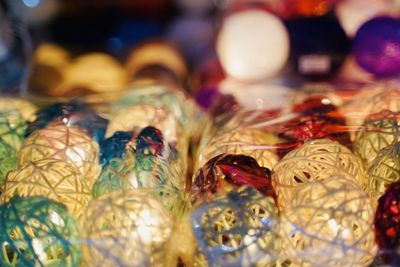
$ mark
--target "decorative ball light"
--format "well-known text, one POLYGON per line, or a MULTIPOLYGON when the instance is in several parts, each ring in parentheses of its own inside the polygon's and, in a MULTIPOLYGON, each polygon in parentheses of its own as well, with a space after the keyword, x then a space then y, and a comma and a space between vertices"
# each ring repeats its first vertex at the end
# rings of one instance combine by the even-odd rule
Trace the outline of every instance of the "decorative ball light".
POLYGON ((183 134, 183 130, 180 124, 169 110, 164 107, 157 107, 152 105, 140 104, 127 107, 122 109, 113 116, 107 129, 106 136, 109 137, 118 131, 137 131, 144 127, 151 126, 156 127, 164 133, 166 140, 171 141, 177 141, 183 134))
POLYGON ((26 122, 22 116, 19 111, 10 111, 6 112, 0 112, 0 142, 4 145, 10 147, 11 149, 18 150, 20 149, 23 141, 26 128, 27 127, 26 122))
POLYGON ((373 212, 368 195, 355 183, 346 178, 338 176, 333 176, 324 180, 303 184, 294 191, 291 202, 283 211, 281 229, 284 251, 286 255, 294 265, 307 266, 367 266, 373 261, 377 249, 372 225, 373 221, 373 212))
POLYGON ((23 198, 16 196, 0 208, 0 213, 2 224, 0 231, 0 265, 13 267, 22 266, 41 266, 45 267, 56 266, 74 267, 80 265, 81 259, 81 246, 79 241, 80 235, 77 221, 67 211, 64 205, 52 201, 40 196, 28 197, 23 198))
POLYGON ((64 71, 64 81, 59 85, 57 93, 58 96, 69 93, 75 87, 85 87, 96 92, 104 93, 111 92, 117 92, 126 88, 128 80, 127 73, 121 64, 111 56, 101 53, 89 53, 76 58, 64 71))
POLYGON ((34 131, 45 128, 48 125, 57 121, 66 125, 69 127, 74 127, 82 129, 95 139, 97 142, 101 142, 104 138, 108 122, 109 121, 99 116, 86 102, 77 100, 65 103, 55 103, 47 106, 39 110, 36 114, 35 120, 29 122, 25 135, 28 136, 34 131))
POLYGON ((184 92, 177 90, 171 90, 168 87, 157 85, 152 86, 134 87, 134 90, 129 90, 124 92, 118 101, 116 101, 112 107, 112 114, 118 114, 123 109, 131 106, 140 105, 149 105, 170 111, 180 123, 181 125, 185 125, 183 130, 187 134, 197 131, 197 115, 199 111, 197 107, 193 101, 185 96, 184 92))
POLYGON ((93 139, 80 129, 69 127, 64 124, 59 124, 55 123, 47 126, 46 128, 35 131, 25 140, 19 153, 19 158, 18 162, 21 167, 28 162, 33 162, 44 159, 56 159, 66 161, 76 166, 81 173, 83 178, 87 183, 90 188, 93 185, 101 170, 99 163, 99 146, 93 139))
POLYGON ((358 64, 367 71, 378 76, 389 76, 398 74, 400 71, 400 36, 398 29, 400 26, 400 21, 398 18, 390 17, 376 17, 364 23, 356 33, 353 44, 353 53, 358 64))
POLYGON ((277 74, 284 66, 287 61, 289 53, 289 37, 285 27, 279 18, 263 10, 250 9, 231 14, 224 21, 221 29, 218 35, 216 48, 219 59, 226 73, 233 78, 239 80, 252 82, 267 79, 277 74))
POLYGON ((17 152, 13 149, 8 146, 7 146, 0 142, 0 167, 1 165, 0 172, 0 185, 2 185, 5 181, 5 179, 7 175, 10 171, 15 170, 17 167, 17 152))
POLYGON ((347 56, 351 49, 351 43, 336 17, 331 15, 314 17, 302 17, 290 19, 285 21, 285 25, 288 30, 290 38, 290 59, 292 63, 292 67, 297 74, 302 78, 313 80, 324 80, 333 76, 340 68, 343 64, 347 56))
POLYGON ((123 190, 104 195, 91 202, 86 210, 83 220, 85 223, 83 226, 83 237, 86 241, 83 250, 85 261, 95 266, 171 266, 177 260, 172 257, 174 253, 170 251, 176 246, 180 246, 185 244, 174 244, 171 238, 174 230, 174 222, 172 216, 159 201, 155 199, 145 190, 137 190, 133 189, 127 191, 123 190))
POLYGON ((252 157, 262 166, 271 169, 278 162, 278 156, 272 146, 278 143, 279 139, 275 135, 267 133, 254 129, 239 128, 237 129, 227 129, 222 128, 215 135, 211 135, 205 144, 203 149, 198 157, 198 165, 203 166, 207 161, 220 154, 241 154, 252 157), (265 148, 269 146, 272 148, 265 148))
POLYGON ((252 266, 258 264, 271 264, 271 261, 277 257, 280 247, 280 243, 277 237, 278 231, 278 213, 273 198, 264 196, 255 190, 247 187, 242 187, 225 195, 221 195, 212 201, 201 206, 194 210, 191 216, 193 230, 201 251, 204 253, 208 262, 214 265, 245 266, 252 266))
POLYGON ((281 160, 275 166, 273 170, 272 180, 273 186, 277 193, 279 206, 283 208, 291 201, 293 194, 297 187, 318 180, 323 180, 333 175, 339 175, 355 182, 362 188, 366 188, 366 179, 362 162, 360 158, 352 153, 349 149, 336 142, 325 139, 318 139, 305 143, 300 147, 290 152, 281 160))
POLYGON ((37 109, 37 107, 29 101, 21 98, 16 98, 3 96, 0 100, 0 112, 13 112, 18 111, 22 116, 24 120, 29 121, 34 119, 35 117, 35 113, 37 109))
POLYGON ((388 185, 394 182, 400 181, 400 142, 397 142, 387 147, 380 151, 375 159, 372 163, 368 171, 368 186, 371 196, 373 200, 373 204, 376 204, 376 200, 384 193, 388 185))
POLYGON ((391 145, 394 142, 400 141, 400 112, 393 112, 385 110, 375 114, 371 115, 364 123, 362 128, 356 133, 353 148, 356 154, 358 154, 366 163, 367 167, 370 167, 372 163, 377 156, 380 150, 391 145))
POLYGON ((372 87, 364 88, 360 93, 353 97, 352 101, 342 107, 341 108, 341 112, 345 115, 346 119, 346 124, 350 126, 358 126, 362 125, 365 120, 369 115, 377 113, 383 110, 389 110, 393 112, 400 112, 400 86, 396 83, 392 83, 388 82, 375 85, 372 87))
POLYGON ((34 162, 30 162, 18 169, 9 173, 6 178, 4 184, 1 188, 2 192, 1 198, 3 202, 6 202, 15 195, 24 196, 42 196, 54 201, 66 204, 69 212, 79 217, 83 212, 91 197, 90 188, 81 177, 79 170, 73 165, 65 161, 54 159, 46 159, 34 162))
POLYGON ((394 255, 396 250, 400 244, 400 226, 399 222, 400 210, 400 182, 396 182, 389 185, 386 190, 384 194, 379 198, 378 205, 375 215, 374 221, 376 240, 377 243, 382 252, 385 261, 389 261, 394 255))

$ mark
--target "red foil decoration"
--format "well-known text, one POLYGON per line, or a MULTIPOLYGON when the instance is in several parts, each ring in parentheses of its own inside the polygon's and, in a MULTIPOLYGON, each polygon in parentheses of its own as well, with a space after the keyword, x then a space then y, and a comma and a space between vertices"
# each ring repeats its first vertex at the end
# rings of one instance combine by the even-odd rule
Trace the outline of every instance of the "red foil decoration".
POLYGON ((260 166, 254 158, 248 156, 242 155, 221 154, 208 161, 200 170, 194 181, 192 192, 196 199, 196 200, 201 198, 212 199, 213 195, 217 193, 225 190, 230 186, 237 187, 244 186, 248 186, 253 188, 265 195, 272 197, 276 200, 276 195, 271 182, 271 171, 268 169, 260 166))
POLYGON ((378 205, 375 215, 374 221, 376 241, 380 249, 382 249, 383 254, 382 257, 386 262, 390 261, 392 257, 390 250, 394 251, 400 244, 400 182, 395 182, 388 186, 384 195, 379 198, 378 205))
POLYGON ((316 139, 325 138, 334 141, 336 141, 345 146, 351 148, 352 141, 351 143, 349 132, 347 130, 344 116, 339 113, 337 107, 329 102, 323 97, 312 97, 307 99, 302 103, 293 107, 293 112, 298 113, 299 116, 287 122, 285 122, 280 125, 274 125, 275 129, 278 129, 276 134, 285 141, 278 150, 279 157, 282 157, 295 148, 299 147, 304 143, 316 139))

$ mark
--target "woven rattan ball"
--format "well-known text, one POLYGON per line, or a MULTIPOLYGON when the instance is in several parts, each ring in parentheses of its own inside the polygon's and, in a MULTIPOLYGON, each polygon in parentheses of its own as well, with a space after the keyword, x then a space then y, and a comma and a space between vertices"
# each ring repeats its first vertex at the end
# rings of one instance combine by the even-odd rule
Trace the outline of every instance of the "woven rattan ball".
POLYGON ((25 130, 27 126, 25 121, 21 114, 17 111, 9 111, 7 112, 0 112, 0 142, 5 145, 15 150, 20 150, 24 137, 25 130))
POLYGON ((117 131, 128 131, 139 130, 144 127, 151 126, 155 127, 161 130, 164 135, 164 137, 168 142, 177 141, 179 137, 183 135, 183 131, 182 127, 173 114, 167 108, 143 104, 134 105, 126 107, 118 111, 111 119, 105 136, 112 136, 117 131))
POLYGON ((171 215, 160 202, 151 196, 151 192, 144 190, 133 190, 122 190, 103 195, 90 203, 83 218, 83 237, 86 241, 84 248, 84 253, 85 261, 92 266, 172 266, 173 259, 169 257, 175 254, 169 252, 181 244, 172 244, 171 237, 173 233, 174 223, 171 215))
POLYGON ((25 140, 19 153, 19 158, 18 163, 20 167, 27 163, 45 159, 57 159, 66 161, 75 165, 81 173, 83 178, 87 183, 89 187, 91 187, 100 173, 101 168, 99 162, 99 145, 84 132, 77 128, 68 127, 63 124, 52 124, 44 128, 34 132, 25 140))
POLYGON ((19 169, 9 173, 4 184, 1 188, 3 192, 1 196, 3 203, 7 201, 14 195, 25 196, 43 196, 49 199, 65 204, 70 212, 78 217, 82 214, 89 201, 91 196, 91 192, 89 187, 84 180, 80 178, 79 170, 73 165, 65 161, 53 159, 42 160, 28 163, 19 169))
POLYGON ((376 251, 375 237, 372 226, 373 218, 373 212, 368 195, 355 183, 345 178, 333 176, 322 181, 316 181, 299 186, 293 193, 292 201, 282 213, 281 231, 283 239, 284 252, 291 261, 297 266, 367 266, 373 261, 376 251))
POLYGON ((240 128, 226 131, 221 129, 216 135, 211 137, 209 141, 205 145, 205 149, 203 150, 198 158, 198 165, 203 166, 206 162, 214 157, 223 153, 230 154, 241 154, 252 157, 262 166, 271 169, 277 163, 278 159, 274 149, 267 147, 279 143, 279 138, 272 134, 264 133, 258 130, 246 129, 240 128))
POLYGON ((64 205, 60 204, 39 196, 21 198, 17 196, 1 207, 0 212, 2 227, 0 227, 0 265, 9 267, 18 266, 30 266, 34 267, 38 266, 47 267, 59 266, 68 267, 75 267, 80 265, 81 255, 80 235, 78 225, 75 219, 67 211, 64 205))
POLYGON ((220 266, 252 266, 266 259, 274 259, 278 254, 280 243, 277 237, 277 210, 274 201, 271 197, 266 197, 251 188, 242 187, 225 195, 221 195, 212 201, 197 208, 192 214, 192 226, 201 251, 205 254, 208 262, 220 266))
POLYGON ((383 195, 388 185, 394 182, 400 181, 400 142, 397 142, 392 145, 385 148, 380 151, 375 159, 372 163, 368 171, 368 187, 371 196, 373 200, 373 205, 377 204, 378 198, 383 195))
POLYGON ((363 159, 367 167, 370 167, 373 161, 377 156, 379 151, 395 142, 399 141, 400 135, 400 112, 392 112, 388 110, 384 110, 372 116, 364 122, 363 127, 357 132, 353 147, 355 152, 363 159))
POLYGON ((0 112, 8 112, 13 111, 11 112, 17 111, 21 114, 25 121, 26 120, 33 120, 35 117, 35 112, 37 111, 37 107, 32 103, 31 102, 21 98, 17 98, 9 97, 2 96, 0 99, 0 112))
POLYGON ((360 91, 360 93, 354 97, 352 101, 342 107, 341 110, 342 114, 344 114, 346 118, 346 123, 350 126, 358 126, 362 125, 364 121, 370 114, 374 114, 383 110, 389 110, 393 112, 400 112, 400 91, 398 85, 383 84, 372 88, 366 88, 360 91))
POLYGON ((317 139, 303 144, 300 148, 293 150, 289 153, 274 167, 272 179, 273 184, 278 196, 278 205, 283 208, 290 200, 293 192, 298 186, 312 182, 316 180, 322 180, 332 175, 339 175, 347 178, 355 182, 364 189, 366 186, 366 179, 362 162, 360 158, 352 153, 349 149, 336 142, 325 139, 317 139))

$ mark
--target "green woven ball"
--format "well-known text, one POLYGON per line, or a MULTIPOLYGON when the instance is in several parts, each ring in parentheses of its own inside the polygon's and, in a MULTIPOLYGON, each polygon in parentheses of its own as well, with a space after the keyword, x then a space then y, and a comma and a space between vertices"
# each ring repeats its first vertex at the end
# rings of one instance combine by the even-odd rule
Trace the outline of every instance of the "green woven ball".
POLYGON ((31 266, 52 267, 59 266, 66 267, 79 266, 81 258, 81 250, 79 241, 80 235, 77 222, 67 211, 64 205, 49 200, 38 196, 21 198, 16 196, 0 208, 0 217, 2 225, 0 228, 0 266, 6 267, 23 266, 31 266))

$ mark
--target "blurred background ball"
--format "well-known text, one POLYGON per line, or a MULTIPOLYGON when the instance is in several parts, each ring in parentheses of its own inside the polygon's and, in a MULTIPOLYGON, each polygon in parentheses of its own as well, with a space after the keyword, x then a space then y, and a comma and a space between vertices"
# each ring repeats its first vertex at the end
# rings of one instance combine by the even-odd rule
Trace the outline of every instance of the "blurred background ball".
POLYGON ((233 78, 245 81, 257 81, 269 78, 277 74, 283 67, 288 59, 289 49, 289 40, 287 31, 282 22, 275 16, 267 12, 260 10, 247 10, 234 13, 226 18, 218 35, 216 48, 219 59, 226 73, 233 78))
POLYGON ((356 34, 354 39, 353 48, 353 53, 358 64, 367 71, 378 76, 388 76, 398 74, 400 71, 400 33, 398 29, 400 28, 400 19, 389 17, 378 17, 370 20, 363 24, 356 34))
POLYGON ((154 81, 163 82, 162 75, 171 75, 170 79, 176 79, 175 83, 182 83, 185 79, 188 73, 187 67, 184 59, 177 49, 172 45, 163 41, 149 41, 133 49, 129 55, 125 66, 129 77, 130 81, 146 78, 149 79, 153 77, 154 81), (153 72, 151 72, 151 68, 153 68, 153 72))
POLYGON ((294 70, 300 77, 310 79, 324 79, 329 77, 336 73, 344 62, 347 55, 350 51, 350 42, 336 17, 327 15, 325 16, 315 17, 297 18, 286 20, 285 24, 288 30, 290 38, 291 60, 294 70))

